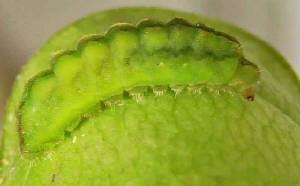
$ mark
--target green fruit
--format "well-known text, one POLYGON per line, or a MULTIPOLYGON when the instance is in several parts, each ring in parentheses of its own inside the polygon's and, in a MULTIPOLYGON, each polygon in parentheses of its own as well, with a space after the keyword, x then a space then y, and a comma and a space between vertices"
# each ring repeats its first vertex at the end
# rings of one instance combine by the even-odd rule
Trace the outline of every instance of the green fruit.
POLYGON ((6 117, 4 122, 1 154, 2 162, 2 180, 4 185, 294 185, 299 184, 299 113, 300 89, 298 78, 283 58, 273 49, 263 42, 242 30, 221 22, 186 13, 154 8, 123 8, 98 13, 87 17, 67 27, 52 37, 33 57, 24 68, 14 87, 13 93, 8 105, 6 117), (204 23, 222 32, 215 31, 197 22, 204 23), (230 36, 221 32, 232 34, 239 42, 230 36), (59 50, 69 50, 55 54, 59 50), (82 37, 76 49, 77 41, 82 37))

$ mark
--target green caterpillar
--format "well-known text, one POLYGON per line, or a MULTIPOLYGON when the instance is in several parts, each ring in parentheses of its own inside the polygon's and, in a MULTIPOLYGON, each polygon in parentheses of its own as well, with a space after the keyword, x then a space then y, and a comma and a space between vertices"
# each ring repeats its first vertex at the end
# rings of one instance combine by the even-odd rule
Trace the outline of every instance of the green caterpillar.
MULTIPOLYGON (((19 127, 22 150, 26 152, 35 152, 42 151, 64 137, 64 131, 72 131, 79 123, 86 114, 100 103, 111 99, 118 95, 120 100, 124 94, 140 96, 146 92, 151 87, 155 93, 162 89, 180 90, 187 86, 191 89, 198 89, 206 85, 225 85, 247 90, 251 88, 258 78, 258 70, 256 66, 244 59, 239 43, 230 36, 213 30, 201 24, 193 25, 182 19, 176 18, 166 24, 150 20, 141 21, 136 27, 129 24, 119 24, 112 26, 104 36, 100 35, 85 36, 79 43, 77 50, 60 52, 54 56, 51 69, 40 73, 31 79, 27 86, 19 113, 19 127)), ((249 99, 253 97, 252 93, 249 99)))
POLYGON ((27 63, 17 79, 7 106, 2 135, 0 152, 0 184, 9 185, 187 185, 299 185, 300 159, 300 134, 299 130, 300 92, 299 80, 284 58, 270 46, 256 37, 241 29, 223 22, 184 12, 155 8, 132 7, 104 11, 93 14, 75 22, 53 35, 27 63))

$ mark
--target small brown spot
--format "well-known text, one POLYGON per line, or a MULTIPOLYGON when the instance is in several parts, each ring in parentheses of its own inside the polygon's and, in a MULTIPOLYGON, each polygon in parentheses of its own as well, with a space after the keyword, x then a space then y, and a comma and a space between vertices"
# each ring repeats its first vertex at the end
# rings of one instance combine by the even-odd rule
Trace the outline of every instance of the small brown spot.
POLYGON ((249 101, 254 101, 254 97, 252 96, 248 96, 247 99, 249 101))
POLYGON ((249 87, 249 88, 244 89, 242 92, 243 97, 249 101, 254 101, 255 91, 253 87, 249 87))
POLYGON ((54 183, 55 182, 56 174, 54 172, 52 175, 51 182, 54 183))

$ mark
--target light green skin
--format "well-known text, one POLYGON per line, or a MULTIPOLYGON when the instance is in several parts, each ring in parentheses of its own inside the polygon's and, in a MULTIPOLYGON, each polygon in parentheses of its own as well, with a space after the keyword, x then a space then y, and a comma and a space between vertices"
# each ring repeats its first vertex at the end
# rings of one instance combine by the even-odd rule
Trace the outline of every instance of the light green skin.
MULTIPOLYGON (((273 49, 262 41, 240 29, 227 24, 188 13, 152 8, 125 8, 97 13, 85 18, 65 28, 52 37, 36 54, 24 68, 14 87, 13 93, 8 105, 3 129, 2 150, 2 176, 4 185, 294 185, 299 184, 299 101, 299 80, 284 59, 273 49), (232 75, 206 80, 209 75, 198 78, 196 82, 191 79, 183 79, 188 71, 172 80, 165 79, 166 84, 158 81, 168 76, 157 72, 152 81, 146 81, 146 84, 135 84, 139 76, 133 77, 128 87, 116 82, 103 88, 110 91, 116 86, 116 91, 109 92, 107 96, 96 94, 93 104, 99 101, 109 101, 104 109, 94 106, 86 115, 84 121, 68 122, 49 122, 56 127, 64 126, 58 130, 53 131, 43 128, 31 129, 35 122, 24 122, 25 140, 20 148, 20 137, 18 133, 18 117, 24 96, 24 88, 29 79, 50 68, 51 54, 60 49, 71 49, 76 47, 76 43, 81 36, 93 33, 103 33, 114 23, 124 22, 136 25, 143 17, 168 22, 175 17, 181 17, 192 23, 200 22, 234 36, 241 42, 245 58, 257 64, 261 72, 260 81, 255 86, 255 100, 250 102, 243 98, 240 91, 253 83, 251 76, 238 73, 239 65, 227 72, 232 75), (132 98, 114 97, 120 94, 120 87, 133 95, 137 92, 141 94, 141 89, 133 89, 137 86, 149 86, 155 93, 164 90, 159 85, 182 84, 191 86, 175 96, 174 91, 165 91, 160 97, 147 92, 140 102, 132 98), (244 82, 239 84, 234 78, 237 74, 244 82), (112 104, 116 101, 123 101, 121 106, 112 104), (199 82, 204 89, 199 93, 199 82)), ((48 87, 43 81, 41 86, 37 84, 38 90, 32 89, 34 99, 44 102, 48 87)), ((66 94, 64 99, 79 98, 62 89, 61 92, 66 94)), ((115 75, 119 68, 112 69, 107 73, 115 75)), ((74 60, 60 58, 64 64, 74 60)), ((116 56, 122 56, 125 44, 116 56)), ((184 60, 189 59, 190 55, 183 55, 184 60)), ((70 76, 65 74, 62 83, 70 76)), ((50 119, 62 117, 50 115, 50 119)), ((90 82, 83 79, 79 87, 83 86, 82 82, 90 82)), ((234 59, 234 55, 230 55, 229 61, 234 59)), ((65 67, 57 67, 58 71, 65 67)), ((206 67, 205 72, 210 70, 206 67)))
POLYGON ((180 92, 201 92, 205 89, 211 89, 215 91, 234 91, 241 92, 245 89, 254 86, 259 76, 258 68, 244 59, 238 42, 226 35, 213 31, 209 31, 207 27, 193 25, 182 19, 176 18, 165 24, 150 20, 143 20, 136 26, 122 23, 112 26, 105 35, 96 35, 86 36, 80 40, 77 49, 72 51, 68 50, 60 52, 53 57, 51 67, 47 70, 36 75, 28 81, 18 111, 18 125, 21 141, 21 149, 27 157, 39 155, 46 150, 54 146, 67 135, 79 126, 83 120, 89 119, 91 114, 100 110, 102 105, 102 109, 108 108, 125 99, 139 99, 152 93, 157 94, 176 94, 180 92))

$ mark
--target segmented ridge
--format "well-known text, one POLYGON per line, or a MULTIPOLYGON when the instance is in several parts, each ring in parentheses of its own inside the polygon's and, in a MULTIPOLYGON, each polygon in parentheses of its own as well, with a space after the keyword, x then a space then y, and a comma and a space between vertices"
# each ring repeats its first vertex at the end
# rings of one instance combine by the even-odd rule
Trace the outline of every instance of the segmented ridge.
MULTIPOLYGON (((186 19, 179 18, 175 18, 168 22, 169 23, 164 23, 156 20, 148 19, 147 18, 142 20, 136 26, 132 24, 128 23, 117 23, 113 25, 103 34, 89 34, 82 36, 79 40, 75 49, 60 50, 55 52, 51 60, 51 66, 53 67, 55 64, 58 58, 64 55, 69 55, 82 51, 82 50, 87 43, 93 41, 99 41, 104 40, 114 33, 114 32, 124 30, 122 31, 140 29, 147 27, 160 27, 173 26, 180 25, 198 29, 211 33, 215 34, 217 36, 221 36, 237 44, 238 49, 241 50, 241 45, 237 39, 223 32, 217 31, 214 29, 206 26, 205 24, 201 23, 192 24, 185 20, 186 19)), ((244 64, 250 64, 255 66, 256 65, 248 61, 248 62, 244 64)))
MULTIPOLYGON (((22 122, 22 110, 28 98, 31 97, 31 92, 33 84, 38 81, 42 77, 50 76, 55 76, 54 69, 57 64, 59 59, 64 56, 71 55, 75 55, 81 52, 84 48, 87 43, 94 41, 103 41, 105 42, 112 37, 113 37, 115 32, 133 30, 139 32, 139 29, 150 28, 154 28, 172 26, 185 26, 198 29, 224 38, 235 44, 236 50, 234 53, 229 55, 225 54, 222 58, 226 57, 237 54, 236 57, 240 59, 240 64, 243 66, 248 66, 255 69, 258 75, 258 69, 255 65, 248 61, 242 56, 242 52, 240 47, 240 43, 234 38, 224 33, 215 31, 214 29, 207 27, 203 24, 199 23, 195 25, 193 25, 183 19, 176 18, 165 24, 161 22, 147 19, 142 21, 136 26, 130 24, 124 23, 119 23, 112 26, 104 35, 94 34, 85 36, 80 39, 78 43, 77 48, 73 50, 67 50, 56 52, 53 57, 51 61, 51 65, 50 69, 45 71, 41 72, 28 81, 18 110, 18 128, 20 139, 20 147, 22 152, 25 152, 25 139, 24 128, 22 122)), ((136 86, 135 88, 131 88, 127 90, 122 90, 121 94, 117 93, 117 95, 112 95, 106 99, 100 100, 102 105, 106 106, 111 106, 116 104, 120 99, 116 98, 116 97, 127 95, 134 98, 139 102, 144 93, 149 92, 150 88, 154 94, 158 96, 163 95, 167 91, 171 91, 176 95, 183 91, 183 90, 187 90, 196 93, 201 93, 202 89, 201 87, 207 87, 207 85, 199 84, 192 84, 190 85, 168 85, 146 86, 136 86)), ((248 87, 253 84, 257 80, 249 82, 246 87, 241 88, 246 88, 250 91, 243 91, 243 96, 249 100, 253 100, 254 96, 254 90, 248 87)), ((191 47, 183 45, 185 47, 179 48, 179 49, 173 46, 173 49, 177 51, 184 52, 186 48, 191 47)), ((240 84, 245 80, 239 81, 234 81, 228 84, 235 86, 240 84)), ((151 54, 157 51, 155 47, 151 49, 152 45, 149 51, 145 51, 151 54)), ((219 90, 215 92, 218 93, 219 90)), ((211 51, 208 53, 211 54, 211 51)), ((84 115, 80 117, 84 117, 84 115)))

